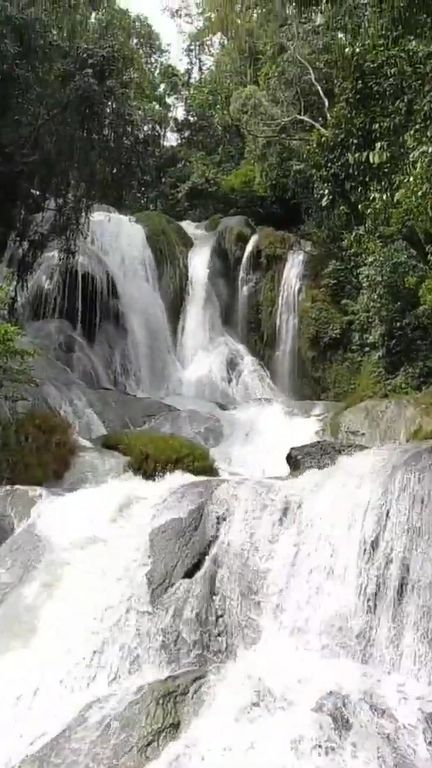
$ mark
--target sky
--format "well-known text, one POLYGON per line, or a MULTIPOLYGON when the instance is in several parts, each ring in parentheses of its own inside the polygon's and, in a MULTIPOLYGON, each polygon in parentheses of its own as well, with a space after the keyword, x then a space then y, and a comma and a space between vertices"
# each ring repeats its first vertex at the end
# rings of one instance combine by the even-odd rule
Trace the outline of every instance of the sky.
POLYGON ((171 58, 177 65, 181 64, 182 40, 175 23, 167 14, 163 12, 163 7, 167 4, 165 0, 120 0, 119 4, 127 8, 134 13, 142 13, 147 16, 154 27, 159 33, 165 45, 169 46, 171 51, 171 58))

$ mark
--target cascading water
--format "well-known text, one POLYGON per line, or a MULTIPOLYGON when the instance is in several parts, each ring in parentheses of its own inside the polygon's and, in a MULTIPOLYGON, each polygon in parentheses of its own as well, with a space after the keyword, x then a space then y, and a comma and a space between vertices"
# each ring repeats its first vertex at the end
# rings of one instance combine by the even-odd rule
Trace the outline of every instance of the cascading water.
MULTIPOLYGON (((107 211, 93 214, 86 252, 95 255, 98 291, 102 298, 115 284, 126 337, 117 337, 116 377, 133 391, 164 387, 179 374, 175 404, 195 409, 202 436, 207 422, 221 478, 199 479, 178 472, 154 483, 135 478, 88 443, 80 452, 79 465, 62 484, 33 499, 33 509, 13 516, 17 531, 0 546, 0 768, 144 768, 398 768, 430 768, 432 757, 432 491, 429 446, 391 446, 340 459, 334 467, 288 479, 285 455, 290 447, 314 440, 320 432, 322 415, 318 408, 307 412, 279 397, 263 367, 223 327, 219 305, 209 277, 213 237, 195 225, 185 224, 195 243, 189 257, 189 286, 180 326, 175 362, 152 257, 140 227, 126 217, 107 211), (201 398, 230 404, 227 411, 201 398), (176 674, 178 683, 160 679, 176 674)), ((287 259, 278 308, 278 350, 283 390, 292 394, 297 318, 304 254, 294 250, 287 259)), ((68 417, 92 438, 104 430, 73 390, 68 417)), ((107 322, 102 307, 93 344, 84 337, 80 321, 72 329, 80 338, 81 357, 99 352, 98 338, 107 322)), ((61 379, 61 365, 54 363, 52 403, 61 407, 71 378, 61 379)), ((39 336, 49 345, 66 319, 46 320, 39 336)), ((34 280, 51 281, 56 256, 45 257, 34 280)), ((97 360, 109 378, 112 372, 101 352, 97 360)), ((243 261, 243 276, 248 274, 248 254, 243 261)), ((78 300, 79 318, 87 312, 78 300)))
POLYGON ((178 354, 180 362, 183 366, 183 394, 229 404, 236 404, 256 398, 270 397, 274 396, 274 388, 265 370, 243 345, 234 339, 223 327, 218 301, 209 280, 210 264, 214 236, 187 222, 182 225, 194 240, 194 245, 189 255, 189 281, 187 297, 179 329, 178 354))
MULTIPOLYGON (((87 239, 81 243, 72 271, 66 272, 56 250, 45 253, 31 279, 28 290, 21 302, 24 316, 34 317, 35 307, 39 306, 40 315, 49 320, 42 320, 42 330, 37 328, 37 322, 28 327, 38 341, 42 333, 47 338, 46 325, 61 315, 74 324, 63 337, 63 348, 68 347, 72 352, 72 369, 83 379, 93 378, 98 386, 114 385, 135 394, 161 393, 176 381, 177 367, 164 305, 159 294, 156 267, 142 227, 129 217, 110 211, 95 211, 90 218, 87 239), (123 335, 119 323, 125 327, 123 335), (117 324, 111 314, 117 315, 117 324)), ((53 342, 58 340, 58 325, 54 330, 53 342)))
POLYGON ((259 238, 259 234, 254 234, 250 239, 245 250, 242 260, 238 280, 238 332, 240 340, 246 344, 247 342, 247 326, 248 318, 249 296, 251 288, 251 271, 250 267, 251 258, 259 238))
POLYGON ((298 349, 297 342, 299 298, 305 261, 305 254, 303 250, 294 249, 288 253, 281 284, 278 303, 276 327, 277 331, 277 339, 274 363, 274 380, 279 389, 287 395, 295 395, 297 380, 297 372, 298 349))

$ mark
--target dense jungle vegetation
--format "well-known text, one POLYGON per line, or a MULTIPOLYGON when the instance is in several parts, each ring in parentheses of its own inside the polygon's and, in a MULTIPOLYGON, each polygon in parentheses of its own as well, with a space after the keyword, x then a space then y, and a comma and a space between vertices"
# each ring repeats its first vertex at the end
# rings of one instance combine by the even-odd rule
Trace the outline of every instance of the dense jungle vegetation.
POLYGON ((314 244, 301 316, 301 351, 307 395, 339 399, 356 390, 368 395, 420 390, 432 382, 432 5, 426 0, 201 0, 194 4, 179 0, 172 12, 180 20, 192 20, 193 31, 185 41, 187 68, 181 72, 172 65, 160 39, 144 16, 134 17, 111 1, 3 2, 0 9, 0 247, 4 250, 12 232, 24 246, 18 269, 18 279, 24 279, 47 237, 57 237, 66 254, 73 252, 75 238, 90 207, 100 201, 124 211, 161 210, 174 218, 206 218, 241 211, 256 223, 301 233, 314 244), (33 214, 41 213, 39 227, 33 214))

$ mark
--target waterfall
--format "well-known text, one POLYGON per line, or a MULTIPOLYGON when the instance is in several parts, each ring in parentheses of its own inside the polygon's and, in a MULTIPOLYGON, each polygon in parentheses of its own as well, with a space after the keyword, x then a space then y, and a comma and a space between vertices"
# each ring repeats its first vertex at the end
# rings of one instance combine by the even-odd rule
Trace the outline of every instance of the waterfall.
POLYGON ((297 336, 298 328, 299 297, 301 289, 301 284, 305 261, 305 252, 300 249, 293 249, 288 253, 280 287, 276 324, 277 334, 276 351, 274 361, 274 380, 279 389, 284 393, 291 396, 295 394, 298 372, 298 340, 297 336))
POLYGON ((179 328, 178 347, 178 356, 183 368, 183 394, 233 405, 256 398, 273 396, 274 389, 267 373, 257 360, 250 355, 247 349, 229 334, 223 326, 218 301, 209 279, 211 252, 215 236, 204 231, 198 226, 187 222, 182 225, 195 241, 189 255, 189 278, 187 296, 179 328))
POLYGON ((247 333, 248 311, 249 296, 251 288, 251 258, 259 238, 259 234, 254 234, 250 239, 245 250, 242 260, 238 280, 238 332, 240 340, 244 343, 247 343, 247 333))
MULTIPOLYGON (((8 564, 6 543, 0 551, 0 573, 6 573, 6 593, 0 606, 0 714, 3 725, 0 764, 5 768, 16 765, 27 752, 40 754, 27 765, 69 768, 93 764, 110 768, 120 754, 119 767, 144 765, 137 745, 142 722, 136 705, 138 688, 173 671, 198 663, 204 649, 217 663, 209 676, 201 711, 151 765, 157 768, 225 767, 318 768, 426 768, 430 766, 432 743, 432 524, 430 514, 432 490, 427 449, 393 447, 342 458, 335 467, 289 481, 216 480, 198 481, 176 474, 154 484, 126 477, 39 502, 27 527, 17 531, 14 570, 8 564), (203 565, 193 577, 182 578, 154 603, 149 592, 153 570, 158 584, 178 545, 169 532, 196 515, 198 498, 205 529, 214 542, 203 565), (130 701, 132 708, 123 723, 125 739, 133 738, 130 751, 121 751, 114 725, 130 701)), ((233 450, 243 450, 241 434, 233 450)), ((184 528, 182 556, 188 551, 184 528)))
MULTIPOLYGON (((54 318, 61 318, 70 323, 67 333, 62 336, 62 351, 66 346, 71 350, 72 368, 82 379, 94 379, 98 386, 114 385, 135 394, 145 395, 165 392, 176 379, 177 366, 164 305, 160 296, 154 259, 142 227, 129 217, 110 211, 96 211, 91 215, 87 237, 80 243, 76 261, 66 269, 55 250, 45 253, 32 276, 27 293, 21 298, 22 312, 27 319, 40 320, 43 324, 39 331, 34 322, 28 329, 39 337, 44 334, 48 339, 47 323, 54 318)), ((54 331, 53 343, 59 344, 59 338, 54 331)))

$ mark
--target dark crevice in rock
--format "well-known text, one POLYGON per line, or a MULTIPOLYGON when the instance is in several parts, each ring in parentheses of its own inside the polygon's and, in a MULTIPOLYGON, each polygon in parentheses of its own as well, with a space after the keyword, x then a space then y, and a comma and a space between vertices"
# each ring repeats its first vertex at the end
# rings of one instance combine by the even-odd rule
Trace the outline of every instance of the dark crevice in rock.
POLYGON ((208 546, 206 547, 196 561, 191 564, 187 569, 183 575, 182 580, 188 580, 193 579, 195 575, 196 575, 201 571, 205 564, 208 556, 210 552, 213 542, 209 542, 208 546))

